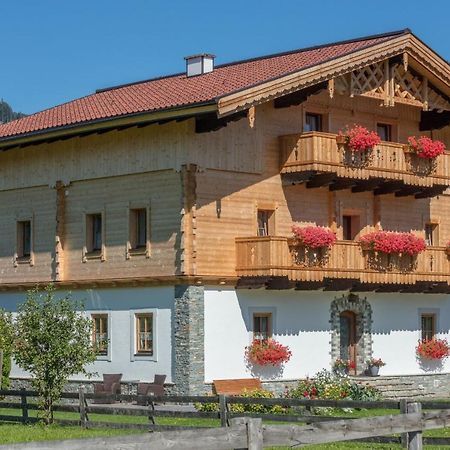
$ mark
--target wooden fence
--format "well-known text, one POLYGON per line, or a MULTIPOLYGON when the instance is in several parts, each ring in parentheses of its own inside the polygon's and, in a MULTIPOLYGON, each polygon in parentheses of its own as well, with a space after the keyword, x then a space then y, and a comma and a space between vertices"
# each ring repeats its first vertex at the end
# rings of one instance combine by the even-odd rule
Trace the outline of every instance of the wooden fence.
MULTIPOLYGON (((405 400, 398 401, 390 400, 381 401, 321 400, 277 398, 259 398, 212 396, 183 396, 143 397, 135 395, 97 395, 86 393, 83 388, 77 393, 63 393, 63 399, 73 403, 56 405, 54 410, 78 414, 80 418, 68 419, 57 418, 55 422, 62 425, 75 425, 87 428, 128 428, 159 432, 165 431, 172 432, 191 431, 186 436, 195 436, 200 441, 208 441, 207 436, 225 436, 225 440, 238 435, 234 448, 246 447, 241 442, 247 435, 242 436, 243 424, 248 433, 262 434, 264 445, 293 445, 294 440, 298 444, 334 442, 354 439, 375 443, 402 443, 403 447, 412 449, 421 448, 417 442, 433 445, 450 446, 450 438, 438 437, 422 439, 421 431, 431 429, 443 428, 450 425, 450 402, 434 402, 410 403, 405 400), (393 411, 394 415, 369 417, 364 419, 343 417, 313 415, 307 410, 315 407, 366 409, 388 409, 393 411), (278 405, 289 409, 287 414, 249 413, 233 412, 231 404, 272 406, 278 405), (196 419, 216 419, 217 423, 208 424, 200 429, 189 426, 160 425, 155 422, 161 417, 196 419), (132 423, 90 420, 91 414, 122 416, 148 417, 148 423, 132 423), (181 410, 179 404, 205 403, 217 405, 214 412, 181 410), (147 401, 149 406, 138 406, 127 403, 118 403, 110 405, 93 404, 88 401, 100 399, 120 402, 147 401), (260 420, 297 424, 293 425, 261 425, 260 420), (230 431, 228 427, 232 424, 241 428, 239 432, 230 431), (165 403, 165 409, 157 409, 159 403, 165 403), (174 404, 178 407, 168 408, 167 404, 174 404), (220 421, 221 428, 213 427, 220 421), (402 437, 391 435, 402 432, 402 437), (422 414, 422 410, 431 410, 422 414)), ((23 390, 0 391, 0 408, 20 410, 20 415, 6 414, 0 415, 0 421, 7 422, 32 423, 40 420, 29 413, 38 409, 37 392, 23 390)), ((158 437, 151 437, 152 449, 166 448, 157 439, 169 440, 178 434, 168 436, 155 433, 158 437)), ((173 448, 226 448, 221 446, 211 447, 185 447, 177 445, 173 448)))

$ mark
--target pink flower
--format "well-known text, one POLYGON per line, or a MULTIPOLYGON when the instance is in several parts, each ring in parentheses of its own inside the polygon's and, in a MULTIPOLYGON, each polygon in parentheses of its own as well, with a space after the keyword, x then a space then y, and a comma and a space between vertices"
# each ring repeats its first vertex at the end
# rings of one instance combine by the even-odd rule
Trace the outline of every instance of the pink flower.
POLYGON ((381 142, 380 137, 375 132, 371 131, 364 127, 359 125, 354 125, 353 128, 346 128, 343 133, 341 130, 338 135, 345 136, 347 144, 350 149, 355 152, 363 152, 372 149, 381 142))
POLYGON ((426 244, 424 239, 415 235, 412 233, 404 233, 385 231, 378 231, 369 233, 361 237, 359 241, 364 250, 371 250, 388 254, 407 254, 414 256, 425 250, 426 244))
POLYGON ((418 157, 426 159, 432 159, 444 153, 446 149, 444 143, 438 140, 434 141, 428 137, 424 136, 417 138, 414 136, 408 137, 408 142, 409 148, 415 152, 418 157))
POLYGON ((300 242, 303 245, 310 248, 317 248, 330 247, 334 245, 336 241, 336 234, 327 228, 316 226, 311 226, 301 227, 294 225, 292 227, 292 231, 294 235, 300 242))

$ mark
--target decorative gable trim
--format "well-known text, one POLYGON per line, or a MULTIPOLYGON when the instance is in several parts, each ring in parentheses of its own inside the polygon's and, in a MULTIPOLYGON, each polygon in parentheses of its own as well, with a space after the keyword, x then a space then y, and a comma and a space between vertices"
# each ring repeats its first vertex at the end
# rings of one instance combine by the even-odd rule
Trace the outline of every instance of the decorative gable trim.
POLYGON ((218 99, 218 113, 219 117, 227 115, 276 98, 310 86, 342 76, 362 69, 373 64, 378 64, 397 56, 405 55, 403 64, 405 68, 408 64, 416 70, 421 73, 446 95, 450 95, 450 67, 448 63, 426 46, 412 34, 406 34, 393 39, 314 66, 231 94, 218 99))

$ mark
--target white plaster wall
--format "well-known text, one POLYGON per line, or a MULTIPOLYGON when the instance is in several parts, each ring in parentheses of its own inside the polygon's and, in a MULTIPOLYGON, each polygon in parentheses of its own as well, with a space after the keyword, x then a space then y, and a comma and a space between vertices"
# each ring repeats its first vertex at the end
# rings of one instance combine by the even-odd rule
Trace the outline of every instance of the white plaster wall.
MULTIPOLYGON (((342 292, 300 291, 236 290, 217 287, 205 288, 205 381, 210 382, 214 379, 248 377, 253 375, 245 365, 244 349, 251 341, 251 316, 253 311, 273 312, 273 337, 291 349, 293 356, 285 366, 283 372, 266 371, 262 373, 253 373, 264 379, 297 379, 312 375, 323 368, 331 368, 331 356, 330 305, 334 298, 342 296, 342 292)), ((382 374, 390 375, 425 374, 429 369, 433 371, 450 372, 450 360, 445 361, 442 367, 421 367, 415 358, 415 348, 420 337, 420 311, 438 312, 438 333, 440 337, 450 338, 450 296, 442 295, 397 294, 372 294, 364 295, 371 304, 372 310, 373 355, 382 358, 387 364, 382 370, 382 374)))
POLYGON ((382 358, 387 364, 382 370, 382 374, 390 375, 419 374, 427 373, 430 368, 432 373, 437 371, 450 372, 450 359, 446 359, 442 367, 438 368, 432 365, 428 367, 421 367, 416 358, 415 351, 418 341, 421 337, 420 326, 420 312, 437 312, 438 321, 436 330, 439 337, 450 339, 450 295, 398 294, 372 294, 367 297, 372 307, 373 317, 372 333, 373 339, 373 355, 382 358))
MULTIPOLYGON (((174 299, 174 287, 143 287, 141 288, 122 288, 77 290, 72 292, 72 299, 83 300, 87 314, 91 311, 109 313, 111 326, 110 353, 108 360, 97 360, 93 365, 86 367, 90 371, 99 374, 91 379, 95 380, 101 378, 103 373, 123 373, 123 381, 139 380, 144 381, 153 380, 154 374, 167 374, 167 382, 172 382, 172 365, 171 334, 174 299), (135 337, 131 335, 130 309, 156 309, 156 360, 150 360, 146 358, 134 357, 131 344, 135 337)), ((0 293, 0 307, 10 311, 16 311, 17 305, 23 302, 25 298, 25 293, 0 293)), ((13 363, 11 377, 27 377, 28 373, 24 372, 13 363)), ((57 296, 64 296, 64 292, 58 291, 57 296)), ((72 379, 83 379, 83 376, 76 376, 72 379)))
POLYGON ((288 345, 294 355, 286 365, 282 374, 270 370, 255 374, 265 379, 275 378, 294 379, 311 375, 325 367, 329 368, 330 360, 330 335, 329 312, 330 298, 318 292, 247 290, 220 289, 208 288, 205 292, 205 381, 210 382, 214 379, 248 377, 252 375, 250 370, 245 367, 244 348, 252 341, 252 312, 259 310, 263 312, 271 308, 273 319, 273 337, 284 345, 288 345))

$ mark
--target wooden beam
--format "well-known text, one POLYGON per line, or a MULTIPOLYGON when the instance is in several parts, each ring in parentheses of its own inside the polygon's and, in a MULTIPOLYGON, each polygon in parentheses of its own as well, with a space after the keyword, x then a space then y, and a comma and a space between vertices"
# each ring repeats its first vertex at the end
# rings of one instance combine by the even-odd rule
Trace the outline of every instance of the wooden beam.
POLYGON ((295 286, 295 282, 290 281, 287 276, 282 276, 280 277, 272 277, 266 284, 267 289, 270 290, 279 290, 294 289, 295 286))
POLYGON ((254 289, 265 288, 267 284, 271 277, 267 276, 256 276, 252 277, 240 277, 237 283, 236 286, 237 289, 254 289))
POLYGON ((223 118, 218 118, 215 113, 211 113, 202 115, 195 118, 195 131, 197 134, 215 131, 227 126, 231 122, 240 120, 248 116, 246 111, 242 111, 223 118))
POLYGON ((439 185, 431 188, 425 189, 420 193, 415 195, 416 200, 417 199, 421 199, 434 197, 442 194, 448 187, 449 186, 445 186, 439 185))
POLYGON ((423 191, 423 187, 419 186, 406 186, 400 190, 395 192, 395 196, 398 197, 404 197, 418 194, 422 192, 423 191))
POLYGON ((393 193, 400 190, 404 187, 404 183, 401 181, 389 181, 378 187, 374 190, 374 195, 381 195, 393 193))
POLYGON ((358 279, 344 278, 324 278, 324 291, 344 291, 351 290, 359 281, 358 279))
POLYGON ((301 184, 308 181, 317 174, 317 171, 305 171, 303 172, 299 172, 283 173, 282 176, 282 181, 283 185, 292 185, 301 184))
POLYGON ((331 184, 329 185, 329 189, 330 191, 334 191, 352 188, 352 187, 357 185, 358 181, 354 179, 340 178, 335 181, 331 184))
POLYGON ((443 128, 450 125, 450 111, 444 111, 440 112, 436 111, 421 111, 421 119, 419 125, 419 131, 429 131, 443 128))
POLYGON ((385 181, 381 178, 370 178, 369 180, 359 181, 356 186, 352 187, 351 191, 354 193, 370 191, 374 190, 376 188, 381 185, 385 181))
POLYGON ((295 285, 295 290, 318 290, 323 289, 324 285, 322 281, 297 281, 295 285))
POLYGON ((314 176, 311 180, 306 183, 306 187, 309 188, 315 188, 329 185, 330 184, 335 180, 337 176, 336 173, 330 172, 332 173, 322 173, 314 176))

